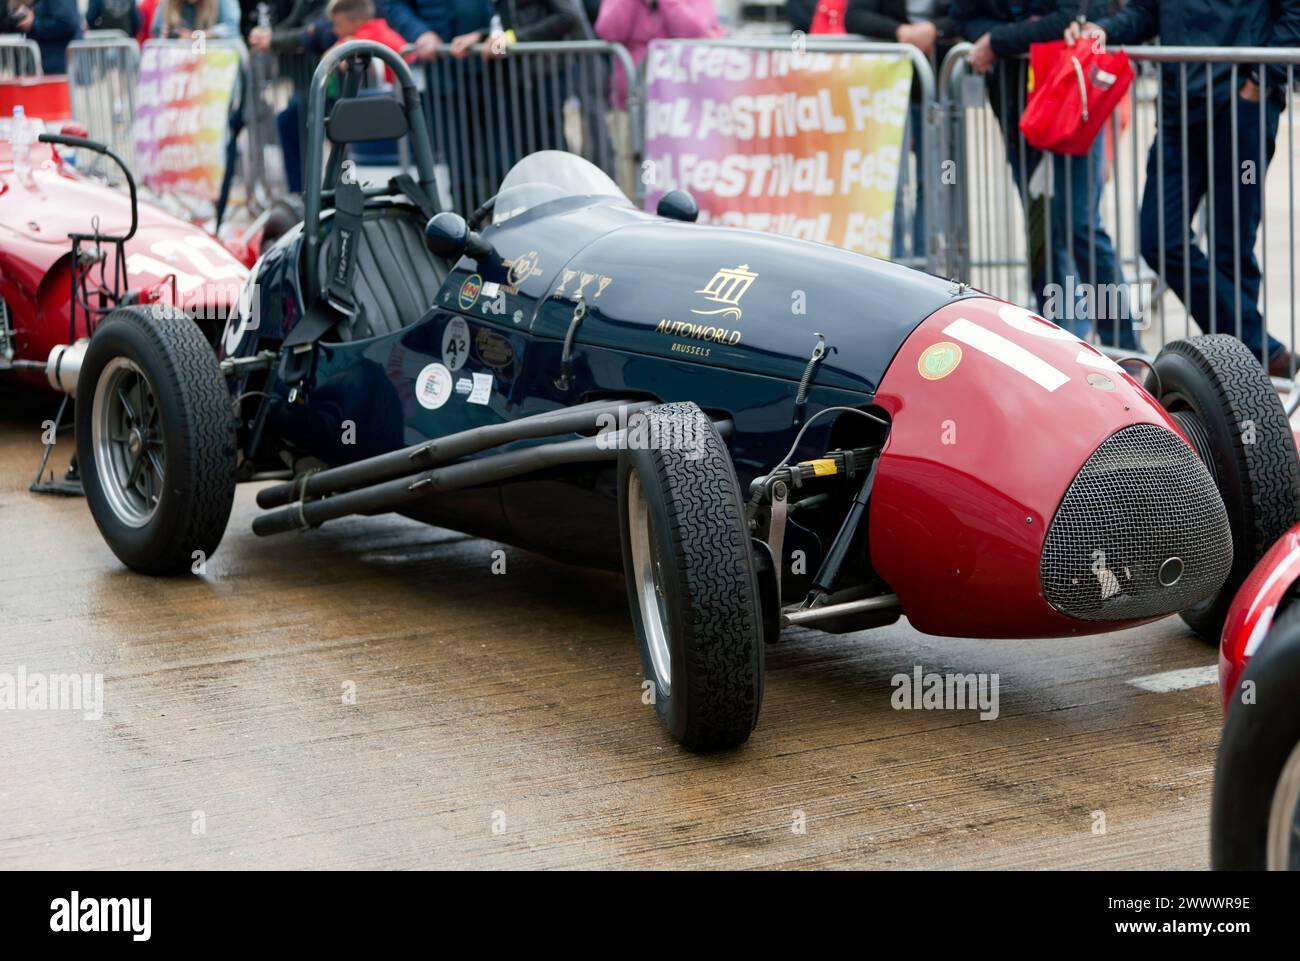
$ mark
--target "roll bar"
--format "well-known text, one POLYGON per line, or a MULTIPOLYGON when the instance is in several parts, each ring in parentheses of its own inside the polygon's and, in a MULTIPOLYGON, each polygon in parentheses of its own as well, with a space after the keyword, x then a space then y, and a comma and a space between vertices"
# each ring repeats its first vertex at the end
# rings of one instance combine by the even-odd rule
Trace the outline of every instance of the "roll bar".
MULTIPOLYGON (((38 135, 38 142, 95 152, 105 156, 112 160, 122 172, 128 187, 130 200, 131 221, 130 230, 119 239, 126 241, 132 239, 137 231, 138 221, 138 203, 136 183, 129 167, 118 155, 103 144, 87 138, 62 134, 42 133, 38 135)), ((70 235, 86 240, 101 239, 101 235, 96 233, 70 235)), ((102 239, 117 239, 104 236, 102 239)))
MULTIPOLYGON (((322 184, 322 168, 324 156, 326 86, 330 77, 335 75, 339 64, 354 58, 377 58, 392 70, 396 78, 408 125, 407 137, 411 141, 419 186, 436 204, 438 195, 431 143, 419 94, 410 68, 397 52, 374 41, 352 40, 332 48, 323 55, 313 75, 308 98, 303 240, 305 252, 303 266, 308 296, 315 296, 319 290, 318 263, 321 240, 319 230, 325 188, 322 184)), ((332 187, 342 155, 340 151, 324 175, 332 187)), ((356 92, 349 90, 345 84, 345 96, 356 92)))

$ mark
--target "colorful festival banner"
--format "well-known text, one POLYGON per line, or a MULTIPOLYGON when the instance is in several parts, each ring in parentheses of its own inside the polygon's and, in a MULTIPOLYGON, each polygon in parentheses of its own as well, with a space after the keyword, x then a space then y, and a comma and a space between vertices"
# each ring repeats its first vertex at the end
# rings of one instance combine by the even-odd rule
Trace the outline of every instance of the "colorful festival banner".
POLYGON ((159 44, 145 43, 141 56, 133 132, 136 146, 136 173, 139 183, 160 194, 178 194, 211 202, 217 199, 225 163, 225 143, 228 109, 239 73, 240 61, 238 49, 211 44, 159 44))
POLYGON ((895 55, 758 50, 654 40, 647 60, 646 159, 647 209, 653 210, 662 194, 677 187, 691 192, 700 207, 700 221, 752 228, 820 241, 882 257, 890 256, 895 202, 912 78, 911 60, 895 55))

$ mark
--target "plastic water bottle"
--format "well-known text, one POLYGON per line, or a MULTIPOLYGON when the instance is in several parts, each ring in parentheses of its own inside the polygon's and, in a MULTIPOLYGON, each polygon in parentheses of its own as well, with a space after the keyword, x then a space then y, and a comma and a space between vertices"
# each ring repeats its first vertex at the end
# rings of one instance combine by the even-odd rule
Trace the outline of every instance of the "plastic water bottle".
POLYGON ((14 105, 9 138, 12 155, 12 164, 15 175, 19 180, 30 180, 32 170, 30 151, 35 139, 35 133, 22 105, 14 105))

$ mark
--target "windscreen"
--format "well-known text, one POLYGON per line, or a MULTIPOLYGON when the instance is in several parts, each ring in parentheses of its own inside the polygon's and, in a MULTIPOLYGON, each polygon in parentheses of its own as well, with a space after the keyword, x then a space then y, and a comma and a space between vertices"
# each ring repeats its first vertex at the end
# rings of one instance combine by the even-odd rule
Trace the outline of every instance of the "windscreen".
POLYGON ((534 153, 519 161, 503 178, 493 209, 493 223, 498 224, 546 202, 572 196, 604 196, 617 198, 630 203, 612 179, 592 163, 574 154, 563 151, 547 150, 534 153))

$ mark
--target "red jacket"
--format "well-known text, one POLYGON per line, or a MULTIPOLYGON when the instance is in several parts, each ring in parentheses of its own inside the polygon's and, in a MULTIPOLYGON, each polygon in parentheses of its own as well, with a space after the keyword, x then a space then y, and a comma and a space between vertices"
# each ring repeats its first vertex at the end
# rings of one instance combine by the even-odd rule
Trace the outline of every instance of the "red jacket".
MULTIPOLYGON (((339 38, 339 42, 352 39, 378 42, 400 54, 409 43, 387 23, 385 19, 377 17, 361 25, 352 37, 344 38, 339 38)), ((389 82, 393 82, 394 78, 391 70, 386 68, 386 77, 389 82)))

